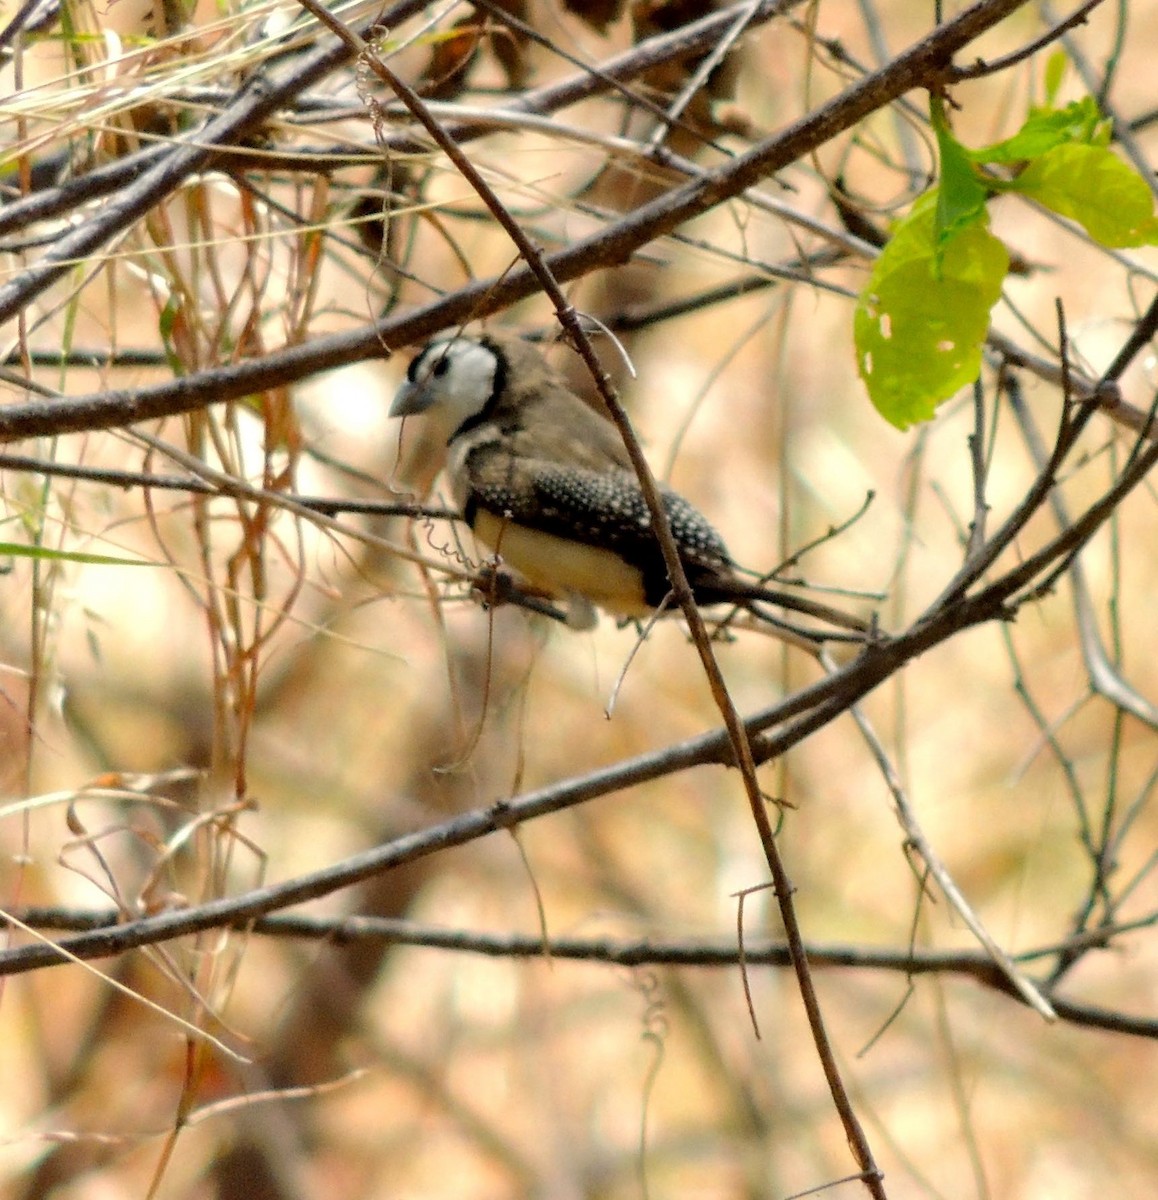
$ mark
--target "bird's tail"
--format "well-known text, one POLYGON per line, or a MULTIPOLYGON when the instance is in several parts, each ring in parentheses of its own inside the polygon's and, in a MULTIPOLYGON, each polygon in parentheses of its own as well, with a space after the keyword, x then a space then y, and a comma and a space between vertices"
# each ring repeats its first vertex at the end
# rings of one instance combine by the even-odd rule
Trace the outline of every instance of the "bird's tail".
POLYGON ((859 640, 866 640, 875 630, 874 623, 820 602, 799 595, 734 577, 717 579, 693 588, 698 602, 702 604, 731 603, 775 624, 782 623, 761 609, 764 604, 813 618, 818 621, 860 635, 859 640))

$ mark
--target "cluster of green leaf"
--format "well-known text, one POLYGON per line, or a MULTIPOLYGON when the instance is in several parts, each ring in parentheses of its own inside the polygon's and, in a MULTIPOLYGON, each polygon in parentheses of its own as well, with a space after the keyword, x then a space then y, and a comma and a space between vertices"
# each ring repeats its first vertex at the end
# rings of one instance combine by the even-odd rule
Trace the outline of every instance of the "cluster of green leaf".
POLYGON ((995 196, 1016 192, 1081 225, 1093 240, 1109 248, 1158 244, 1158 227, 1152 194, 1145 180, 1109 149, 1111 129, 1090 97, 1060 107, 1033 108, 1021 129, 1009 139, 973 151, 952 136, 940 97, 932 97, 931 112, 941 163, 940 181, 896 225, 859 298, 853 323, 859 371, 877 410, 898 429, 931 418, 938 404, 978 378, 990 311, 1000 295, 1010 261, 1003 243, 989 232, 988 202, 995 196))

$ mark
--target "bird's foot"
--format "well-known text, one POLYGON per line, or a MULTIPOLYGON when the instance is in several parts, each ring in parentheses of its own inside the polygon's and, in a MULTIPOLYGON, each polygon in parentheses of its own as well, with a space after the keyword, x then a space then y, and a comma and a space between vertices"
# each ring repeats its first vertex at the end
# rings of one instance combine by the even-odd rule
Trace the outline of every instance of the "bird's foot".
POLYGON ((554 620, 571 625, 571 613, 554 605, 549 594, 534 587, 500 564, 488 563, 480 568, 472 582, 472 591, 487 610, 510 604, 547 616, 554 620))

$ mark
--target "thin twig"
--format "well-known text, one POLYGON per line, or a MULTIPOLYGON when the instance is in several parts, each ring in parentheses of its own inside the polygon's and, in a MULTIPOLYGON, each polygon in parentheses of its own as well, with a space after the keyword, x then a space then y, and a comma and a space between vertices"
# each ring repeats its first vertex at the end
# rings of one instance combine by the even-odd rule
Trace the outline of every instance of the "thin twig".
POLYGON ((1087 0, 1073 14, 1055 23, 1041 35, 1015 51, 989 61, 979 59, 971 66, 954 68, 949 75, 949 82, 971 80, 1002 72, 1029 58, 1076 27, 1085 24, 1089 13, 1101 4, 1103 0, 1087 0))
MULTIPOLYGON (((934 879, 954 911, 958 914, 1017 993, 1031 1007, 1047 1020, 1056 1020, 1056 1012, 1040 991, 1022 972, 1018 971, 1011 957, 996 942, 966 899, 922 829, 898 775, 881 741, 859 705, 852 705, 849 710, 892 796, 896 812, 909 844, 918 854, 930 876, 934 879)), ((830 672, 833 668, 831 657, 822 651, 821 660, 830 672)))

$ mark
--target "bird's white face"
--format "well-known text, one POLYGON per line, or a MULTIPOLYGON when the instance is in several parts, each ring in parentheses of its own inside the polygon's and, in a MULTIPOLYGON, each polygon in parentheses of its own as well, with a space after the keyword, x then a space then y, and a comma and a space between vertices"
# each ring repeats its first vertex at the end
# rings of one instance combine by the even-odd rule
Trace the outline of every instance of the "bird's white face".
POLYGON ((434 408, 441 408, 451 427, 455 428, 479 413, 494 393, 499 366, 495 351, 486 344, 471 338, 460 337, 430 342, 411 363, 407 378, 396 394, 389 413, 395 417, 420 414, 434 408))

